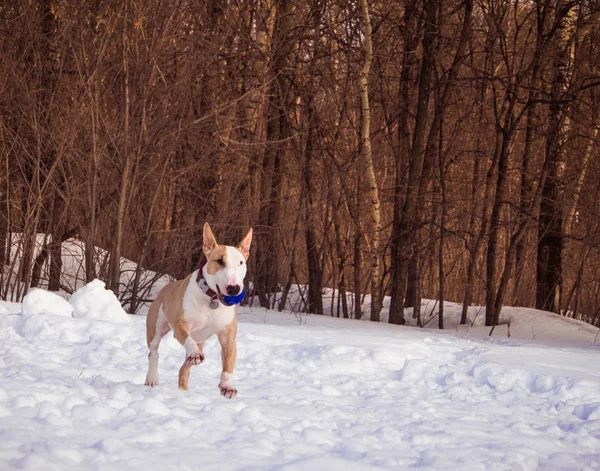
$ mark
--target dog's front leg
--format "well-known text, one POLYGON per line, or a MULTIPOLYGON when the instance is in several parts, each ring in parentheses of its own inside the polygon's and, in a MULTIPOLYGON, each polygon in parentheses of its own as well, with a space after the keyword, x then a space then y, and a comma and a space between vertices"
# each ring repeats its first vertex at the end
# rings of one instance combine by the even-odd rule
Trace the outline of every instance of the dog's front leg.
POLYGON ((219 386, 220 391, 223 396, 230 399, 237 395, 237 391, 234 386, 232 377, 236 358, 236 343, 235 339, 237 330, 237 324, 235 321, 227 327, 218 337, 221 347, 222 365, 223 369, 219 386))
POLYGON ((176 323, 174 330, 174 336, 184 347, 186 351, 186 362, 188 362, 192 365, 196 365, 202 363, 205 359, 203 354, 196 343, 191 337, 189 333, 189 329, 187 323, 183 320, 181 320, 176 323))

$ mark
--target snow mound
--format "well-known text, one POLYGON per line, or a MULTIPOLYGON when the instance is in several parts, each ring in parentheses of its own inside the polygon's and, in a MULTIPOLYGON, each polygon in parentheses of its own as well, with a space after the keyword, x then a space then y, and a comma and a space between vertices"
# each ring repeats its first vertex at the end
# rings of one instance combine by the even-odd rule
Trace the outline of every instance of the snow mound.
POLYGON ((84 318, 109 321, 118 322, 127 322, 130 320, 129 316, 123 309, 119 301, 113 292, 105 288, 105 283, 98 279, 95 279, 79 289, 72 295, 69 301, 73 308, 73 317, 78 318, 84 318))
POLYGON ((54 293, 37 288, 32 288, 23 299, 22 308, 23 315, 35 315, 44 313, 59 316, 72 317, 73 307, 64 299, 54 293))

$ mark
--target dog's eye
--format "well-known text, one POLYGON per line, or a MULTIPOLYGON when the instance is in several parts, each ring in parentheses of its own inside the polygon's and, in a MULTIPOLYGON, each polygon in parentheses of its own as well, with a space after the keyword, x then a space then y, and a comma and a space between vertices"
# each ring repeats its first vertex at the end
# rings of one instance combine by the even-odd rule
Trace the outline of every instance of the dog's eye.
POLYGON ((225 266, 225 262, 224 262, 223 258, 221 258, 217 260, 217 263, 222 266, 225 266))
POLYGON ((243 265, 243 261, 240 261, 240 265, 243 265))

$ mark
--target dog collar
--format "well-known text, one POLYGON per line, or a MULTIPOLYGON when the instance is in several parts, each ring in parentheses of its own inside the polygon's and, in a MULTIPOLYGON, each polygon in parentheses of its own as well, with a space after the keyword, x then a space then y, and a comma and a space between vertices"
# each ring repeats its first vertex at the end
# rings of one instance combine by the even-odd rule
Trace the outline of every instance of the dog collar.
POLYGON ((203 260, 199 267, 198 274, 196 280, 197 284, 204 293, 211 298, 209 305, 212 310, 218 308, 220 299, 222 295, 221 295, 210 288, 207 282, 203 276, 203 269, 207 262, 206 260, 203 260))

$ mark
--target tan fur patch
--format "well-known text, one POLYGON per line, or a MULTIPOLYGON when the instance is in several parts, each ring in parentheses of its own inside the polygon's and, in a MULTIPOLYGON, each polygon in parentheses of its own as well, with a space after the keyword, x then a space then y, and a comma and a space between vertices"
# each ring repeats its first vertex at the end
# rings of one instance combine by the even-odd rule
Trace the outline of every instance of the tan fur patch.
POLYGON ((211 275, 215 274, 220 270, 225 268, 225 264, 227 260, 227 253, 226 246, 222 245, 217 245, 212 251, 209 256, 207 262, 207 273, 211 275), (223 266, 217 261, 221 259, 223 260, 223 266))

